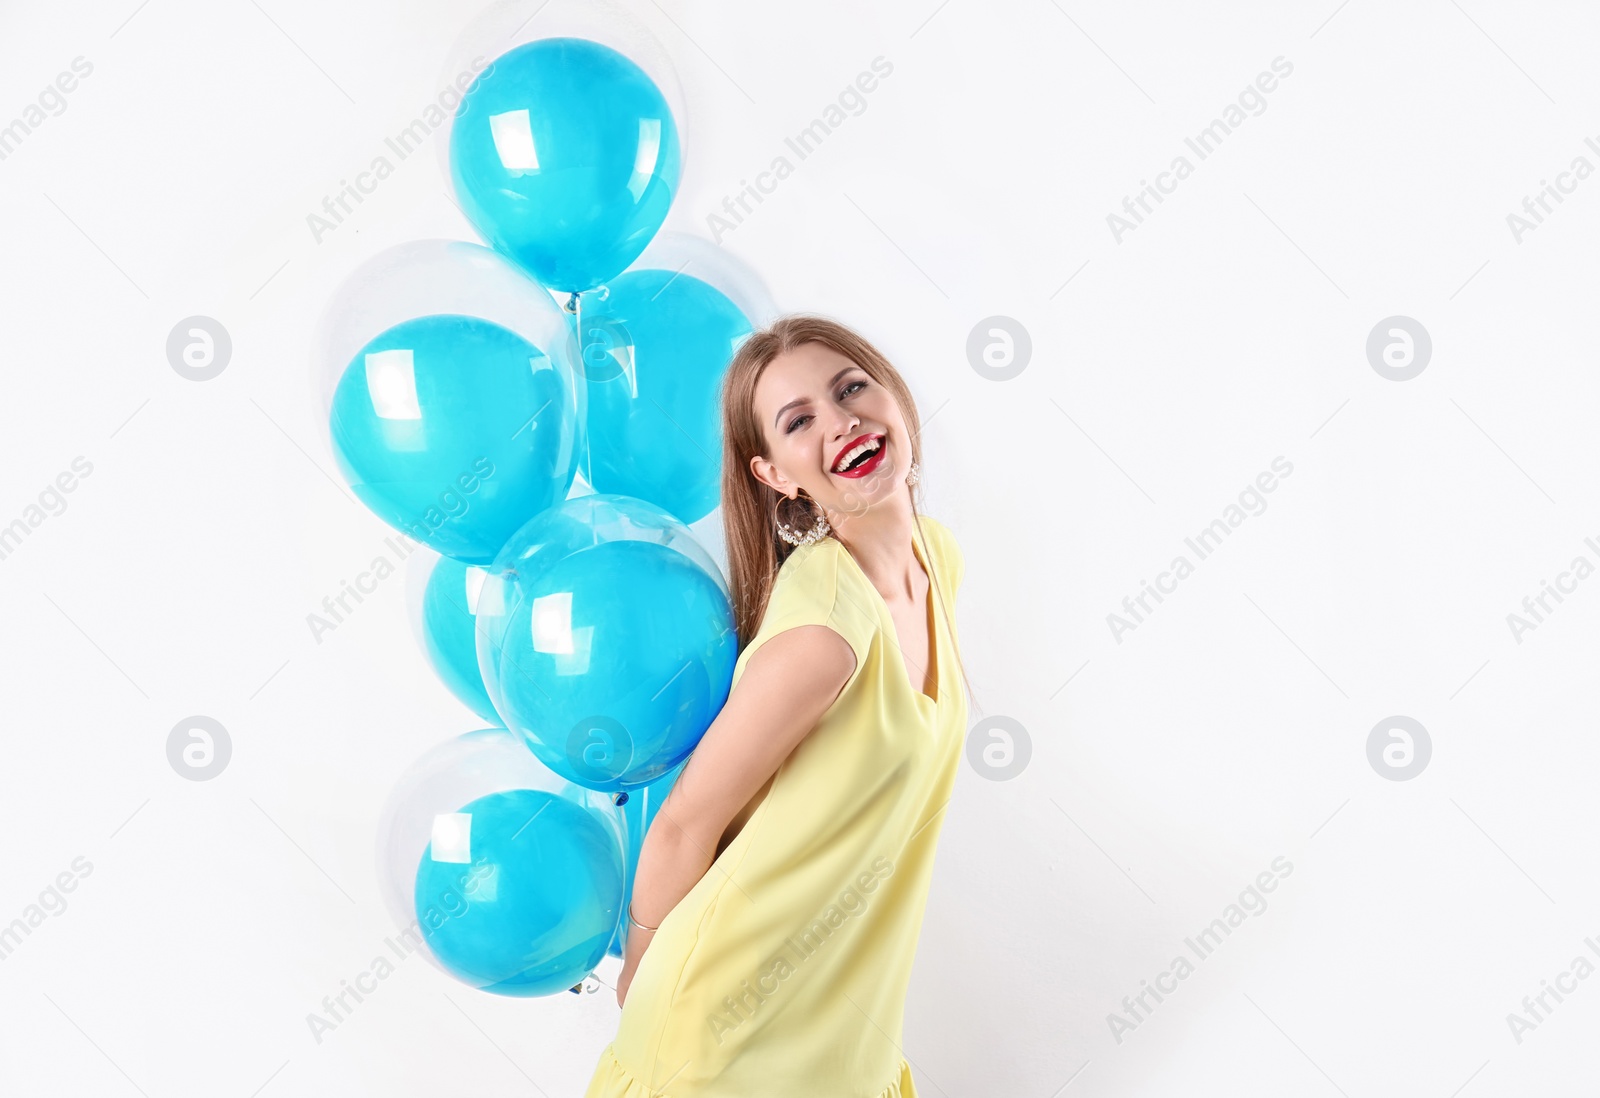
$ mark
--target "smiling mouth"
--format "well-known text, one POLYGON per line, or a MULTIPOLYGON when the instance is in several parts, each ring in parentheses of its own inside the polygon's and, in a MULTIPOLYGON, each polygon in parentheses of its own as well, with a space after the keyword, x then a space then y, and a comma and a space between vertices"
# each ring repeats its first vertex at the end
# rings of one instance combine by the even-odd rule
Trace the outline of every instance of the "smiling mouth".
POLYGON ((831 471, 836 475, 854 478, 864 476, 878 467, 884 459, 887 442, 886 436, 879 434, 864 440, 841 455, 831 471))

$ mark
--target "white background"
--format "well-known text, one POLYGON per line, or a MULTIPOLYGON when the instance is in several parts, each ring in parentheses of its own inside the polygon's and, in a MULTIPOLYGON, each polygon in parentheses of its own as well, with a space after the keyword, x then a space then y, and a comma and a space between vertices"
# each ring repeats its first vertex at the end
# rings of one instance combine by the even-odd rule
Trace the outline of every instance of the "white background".
MULTIPOLYGON (((1600 940, 1594 683, 1600 578, 1590 577, 1519 644, 1505 618, 1597 541, 1595 291, 1600 178, 1590 177, 1519 243, 1505 217, 1600 138, 1596 13, 1579 3, 1097 5, 1068 1, 750 4, 632 3, 674 61, 687 100, 687 171, 666 228, 710 236, 707 218, 881 54, 893 75, 720 244, 763 276, 781 308, 833 314, 877 342, 912 382, 925 421, 927 509, 954 529, 967 559, 959 616, 975 720, 1006 715, 1029 730, 1032 762, 1005 783, 963 768, 945 831, 908 1003, 904 1044, 921 1095, 1510 1095, 1571 1092, 1593 1078, 1600 977, 1591 976, 1519 1043, 1506 1018, 1600 940), (1281 454, 1294 471, 1137 629, 1116 640, 1106 619, 1281 454), (1294 72, 1120 244, 1105 219, 1281 55, 1294 72), (1294 869, 1247 922, 1120 1043, 1107 1020, 1280 855, 1294 869), (967 361, 968 332, 992 314, 1015 318, 1032 334, 1032 360, 1014 381, 987 380, 967 361), (1434 357, 1415 380, 1389 381, 1367 362, 1367 333, 1394 314, 1426 326, 1434 357), (1367 760, 1368 731, 1397 713, 1426 726, 1434 754, 1418 778, 1388 781, 1367 760)), ((372 855, 374 819, 397 774, 429 745, 480 724, 437 683, 411 639, 398 575, 318 645, 305 617, 381 550, 388 531, 337 486, 306 371, 311 322, 345 275, 383 247, 422 236, 473 239, 429 154, 414 156, 319 244, 305 220, 435 96, 446 50, 475 12, 472 3, 127 2, 5 6, 0 29, 0 125, 17 115, 80 54, 95 66, 66 105, 0 161, 4 358, 0 525, 14 520, 79 455, 94 471, 0 567, 7 719, 0 773, 0 924, 16 917, 80 855, 93 872, 0 966, 0 1092, 21 1095, 580 1094, 619 1016, 611 993, 517 1001, 470 991, 413 958, 318 1044, 305 1018, 378 956, 393 927, 379 901, 372 855), (167 332, 193 313, 217 317, 232 335, 233 361, 215 381, 184 381, 166 362, 167 332), (198 712, 227 726, 235 755, 216 780, 183 781, 165 757, 168 729, 198 712)))

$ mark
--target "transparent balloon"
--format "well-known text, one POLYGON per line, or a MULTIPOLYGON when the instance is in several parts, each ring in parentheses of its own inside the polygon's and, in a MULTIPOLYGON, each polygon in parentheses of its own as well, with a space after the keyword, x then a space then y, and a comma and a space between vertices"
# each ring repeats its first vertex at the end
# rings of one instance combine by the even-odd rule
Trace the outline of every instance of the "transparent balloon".
POLYGON ((455 201, 480 235, 546 285, 569 293, 588 290, 626 268, 660 226, 676 194, 683 163, 682 95, 668 55, 650 31, 627 11, 609 3, 517 2, 492 7, 470 25, 450 51, 440 83, 453 91, 467 81, 458 106, 435 136, 455 201))
POLYGON ((781 315, 778 305, 761 275, 723 247, 695 234, 666 230, 657 234, 631 268, 680 271, 715 288, 729 299, 756 330, 768 326, 781 315))
POLYGON ((712 558, 724 575, 731 574, 726 548, 726 533, 724 528, 721 504, 705 517, 689 525, 689 529, 698 542, 712 558))
POLYGON ((470 986, 504 995, 533 996, 571 989, 592 972, 614 939, 622 911, 627 838, 625 817, 613 797, 566 781, 533 758, 519 738, 503 728, 478 730, 434 746, 407 769, 385 804, 376 837, 378 880, 383 901, 401 929, 395 940, 408 950, 420 949, 434 966, 470 986))
POLYGON ((584 449, 585 384, 570 358, 571 324, 550 293, 492 250, 461 241, 425 240, 399 245, 375 256, 350 276, 328 304, 318 325, 314 363, 335 462, 355 494, 387 524, 446 555, 471 563, 487 563, 527 517, 567 496, 584 449))
POLYGON ((535 517, 506 544, 478 598, 478 658, 483 680, 497 712, 546 766, 574 782, 601 791, 629 790, 653 782, 687 758, 727 698, 738 648, 726 579, 681 521, 647 501, 599 493, 566 500, 535 517))
POLYGON ((477 599, 487 575, 485 568, 442 556, 425 547, 418 547, 407 560, 407 609, 414 638, 435 673, 455 697, 485 721, 498 724, 500 720, 483 685, 476 657, 475 620, 477 599))
POLYGON ((772 321, 777 311, 758 276, 711 242, 684 234, 662 233, 628 270, 578 301, 574 359, 581 362, 588 393, 586 476, 597 490, 649 500, 690 524, 703 518, 720 504, 722 465, 721 388, 731 356, 754 329, 772 321))
POLYGON ((437 77, 438 105, 443 108, 431 133, 435 158, 444 182, 451 182, 450 156, 451 138, 462 93, 494 60, 518 46, 546 38, 580 38, 600 43, 622 54, 642 69, 664 98, 675 120, 680 143, 679 164, 686 165, 691 121, 687 116, 684 89, 670 51, 633 9, 613 0, 501 0, 484 6, 462 30, 450 46, 437 77))

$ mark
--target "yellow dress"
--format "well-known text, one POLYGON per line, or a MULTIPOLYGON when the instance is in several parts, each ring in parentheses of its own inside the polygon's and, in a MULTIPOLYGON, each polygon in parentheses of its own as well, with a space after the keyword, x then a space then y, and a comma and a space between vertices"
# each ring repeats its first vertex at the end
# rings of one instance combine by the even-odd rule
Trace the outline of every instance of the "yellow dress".
POLYGON ((584 1098, 916 1098, 910 1068, 901 1050, 904 1003, 945 810, 950 800, 966 729, 967 702, 955 661, 954 600, 964 561, 951 532, 935 519, 920 517, 929 552, 912 536, 917 558, 939 585, 929 590, 934 699, 911 682, 888 607, 844 545, 830 536, 794 550, 781 567, 760 628, 735 664, 735 685, 756 648, 782 631, 810 623, 833 627, 852 647, 858 664, 837 700, 777 771, 768 793, 737 836, 659 926, 631 982, 616 1037, 603 1051, 584 1098), (938 602, 941 590, 949 609, 950 624, 938 602))

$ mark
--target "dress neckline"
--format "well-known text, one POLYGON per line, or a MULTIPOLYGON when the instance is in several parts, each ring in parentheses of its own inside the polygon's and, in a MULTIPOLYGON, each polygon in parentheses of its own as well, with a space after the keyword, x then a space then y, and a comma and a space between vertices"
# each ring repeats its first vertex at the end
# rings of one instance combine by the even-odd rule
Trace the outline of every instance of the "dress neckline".
POLYGON ((933 667, 933 678, 936 697, 930 697, 913 681, 906 666, 897 626, 887 603, 843 542, 838 542, 840 550, 860 577, 879 607, 881 624, 888 632, 896 650, 894 656, 900 668, 900 677, 920 704, 938 711, 944 694, 943 677, 943 660, 939 645, 940 641, 934 593, 933 569, 922 553, 921 538, 927 537, 927 530, 919 524, 912 538, 913 553, 929 581, 925 596, 928 637, 929 660, 933 667))

